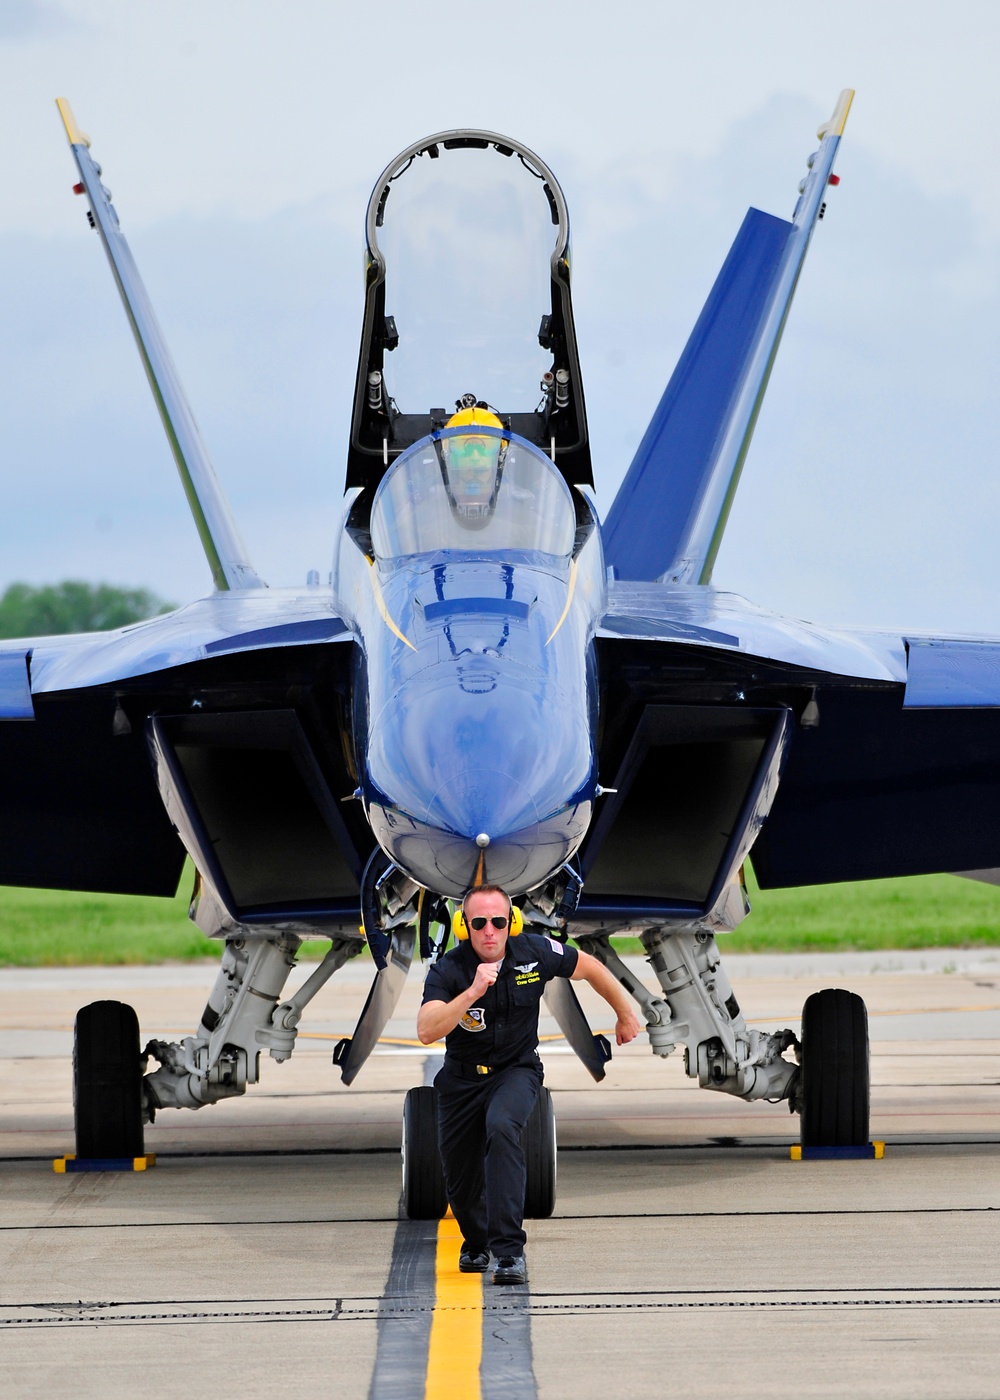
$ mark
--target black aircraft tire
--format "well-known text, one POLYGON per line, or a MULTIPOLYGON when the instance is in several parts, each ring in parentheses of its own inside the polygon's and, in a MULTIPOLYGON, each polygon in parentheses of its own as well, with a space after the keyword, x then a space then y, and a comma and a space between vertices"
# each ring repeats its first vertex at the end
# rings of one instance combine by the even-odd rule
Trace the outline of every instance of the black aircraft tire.
POLYGON ((406 1216, 413 1220, 437 1220, 443 1217, 447 1208, 445 1185, 438 1144, 436 1092, 432 1086, 421 1086, 408 1090, 404 1100, 402 1146, 402 1201, 406 1216))
POLYGON ((77 1158, 134 1158, 144 1154, 144 1137, 142 1117, 142 1067, 138 1020, 133 1007, 114 1001, 99 1001, 81 1008, 76 1017, 74 1036, 74 1112, 77 1158))
POLYGON ((555 1209, 557 1176, 556 1125, 550 1091, 543 1086, 540 1090, 531 1114, 522 1133, 522 1143, 525 1153, 527 1172, 524 1217, 532 1219, 549 1218, 555 1209))
POLYGON ((869 1041, 866 1006, 861 997, 844 989, 826 989, 810 996, 805 1002, 802 1018, 802 1084, 801 1141, 803 1146, 863 1146, 869 1142, 870 1093, 869 1041))

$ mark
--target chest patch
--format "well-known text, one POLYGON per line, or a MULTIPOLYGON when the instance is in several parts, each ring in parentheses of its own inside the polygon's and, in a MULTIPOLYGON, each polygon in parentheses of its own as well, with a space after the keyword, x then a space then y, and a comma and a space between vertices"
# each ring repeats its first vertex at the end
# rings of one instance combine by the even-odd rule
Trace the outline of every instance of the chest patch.
POLYGON ((463 1015, 458 1023, 460 1027, 469 1032, 475 1033, 484 1031, 486 1027, 484 1007, 470 1007, 463 1015))
POLYGON ((515 986, 522 987, 536 984, 542 979, 539 971, 537 962, 532 962, 521 965, 514 965, 515 986))

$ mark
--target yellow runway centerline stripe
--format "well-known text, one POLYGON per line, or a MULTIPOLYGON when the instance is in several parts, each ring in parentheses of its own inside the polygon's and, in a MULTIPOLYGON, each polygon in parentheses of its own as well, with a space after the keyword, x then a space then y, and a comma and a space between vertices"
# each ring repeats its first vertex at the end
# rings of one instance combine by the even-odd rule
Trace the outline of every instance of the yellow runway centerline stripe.
POLYGON ((457 1222, 449 1211, 438 1227, 436 1262, 436 1294, 429 1341, 425 1394, 425 1400, 481 1400, 480 1365, 482 1353, 482 1274, 460 1274, 458 1264, 462 1238, 457 1222))

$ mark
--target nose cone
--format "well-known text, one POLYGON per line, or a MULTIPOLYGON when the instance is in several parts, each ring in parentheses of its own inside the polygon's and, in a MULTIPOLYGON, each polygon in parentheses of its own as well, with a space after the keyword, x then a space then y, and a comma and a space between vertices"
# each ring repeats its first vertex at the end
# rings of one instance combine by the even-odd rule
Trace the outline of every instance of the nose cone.
MULTIPOLYGON (((511 761, 500 767, 496 760, 489 766, 458 769, 440 786, 427 803, 421 815, 424 820, 436 827, 476 838, 481 834, 490 839, 481 849, 489 849, 498 838, 539 822, 540 814, 530 787, 513 772, 511 761)), ((499 763, 509 760, 512 756, 500 754, 499 763)))
POLYGON ((377 840, 390 857, 420 883, 445 895, 462 895, 478 877, 521 892, 543 881, 574 853, 589 824, 594 777, 589 727, 557 690, 525 683, 524 677, 503 675, 503 663, 490 674, 475 675, 473 689, 456 684, 453 667, 444 675, 418 674, 377 718, 369 735, 368 769, 371 791, 369 815, 377 840), (485 834, 489 844, 476 843, 485 834))
POLYGON ((546 819, 492 840, 485 848, 474 839, 417 820, 402 811, 379 802, 369 803, 369 818, 378 842, 393 861, 417 882, 442 895, 459 898, 476 883, 496 883, 515 896, 544 882, 574 854, 588 827, 591 815, 590 801, 569 804, 546 819))

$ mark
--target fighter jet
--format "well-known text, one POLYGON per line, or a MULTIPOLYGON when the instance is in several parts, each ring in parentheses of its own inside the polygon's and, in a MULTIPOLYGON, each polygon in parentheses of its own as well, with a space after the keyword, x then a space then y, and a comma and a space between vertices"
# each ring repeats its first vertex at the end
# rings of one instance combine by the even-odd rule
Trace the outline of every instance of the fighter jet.
MULTIPOLYGON (((708 1090, 790 1104, 807 1146, 852 1147, 869 1141, 868 1020, 860 997, 827 989, 807 999, 800 1028, 767 1033, 746 1024, 716 942, 750 912, 743 871, 750 856, 761 887, 1000 867, 1000 646, 994 642, 822 628, 777 616, 711 585, 714 563, 809 243, 823 217, 852 94, 845 90, 809 157, 790 219, 749 210, 605 521, 599 520, 572 303, 567 203, 552 170, 522 143, 489 131, 449 130, 409 145, 380 174, 367 209, 364 312, 340 525, 328 585, 269 590, 252 566, 211 465, 87 138, 59 100, 86 207, 114 276, 212 573, 213 592, 171 614, 113 632, 0 644, 0 883, 172 896, 188 857, 197 873, 189 916, 221 949, 221 967, 198 1026, 182 1042, 142 1041, 133 1009, 107 1000, 80 1009, 75 1031, 76 1150, 83 1160, 139 1156, 156 1112, 206 1106, 258 1082, 261 1053, 290 1057, 303 1008, 345 961, 369 947, 374 980, 354 1033, 333 1054, 345 1082, 352 1083, 388 1022, 415 954, 437 958, 451 937, 454 903, 475 883, 499 882, 513 894, 527 928, 576 942, 611 968, 640 1004, 654 1055, 683 1050, 687 1074, 708 1090), (293 997, 282 993, 304 939, 330 938, 330 950, 293 997), (610 941, 623 932, 640 937, 657 990, 635 976, 610 941)), ((601 1079, 609 1047, 591 1031, 567 982, 549 1006, 591 1074, 601 1079)))

